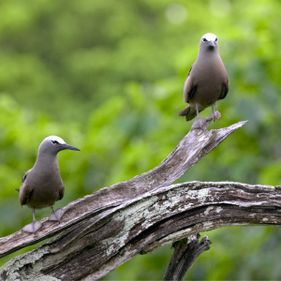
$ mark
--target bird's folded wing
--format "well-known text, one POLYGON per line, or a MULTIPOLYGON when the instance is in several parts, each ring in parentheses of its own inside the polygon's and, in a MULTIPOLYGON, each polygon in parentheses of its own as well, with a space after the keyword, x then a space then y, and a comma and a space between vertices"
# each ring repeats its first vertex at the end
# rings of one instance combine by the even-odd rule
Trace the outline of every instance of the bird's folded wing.
POLYGON ((189 103, 190 101, 194 96, 197 90, 197 84, 196 86, 193 82, 192 75, 191 70, 192 72, 192 67, 191 67, 188 73, 186 80, 185 79, 183 94, 184 92, 184 98, 185 102, 189 103))
POLYGON ((227 94, 229 89, 228 86, 228 82, 227 79, 224 83, 223 81, 221 93, 219 97, 219 99, 223 99, 225 98, 227 94))
POLYGON ((33 189, 28 185, 24 183, 21 187, 20 190, 19 201, 20 199, 20 204, 23 205, 27 204, 30 200, 32 196, 33 192, 33 189))
POLYGON ((24 183, 27 177, 27 176, 31 170, 31 169, 27 171, 22 178, 22 183, 24 183))
POLYGON ((64 194, 64 188, 63 183, 59 188, 59 196, 58 200, 61 200, 63 198, 64 194))

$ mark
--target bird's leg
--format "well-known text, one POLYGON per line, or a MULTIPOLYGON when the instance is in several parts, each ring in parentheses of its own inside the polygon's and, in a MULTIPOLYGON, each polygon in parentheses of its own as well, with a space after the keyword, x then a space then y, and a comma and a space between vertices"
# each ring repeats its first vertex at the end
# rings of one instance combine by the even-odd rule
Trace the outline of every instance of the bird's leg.
POLYGON ((200 118, 199 111, 199 106, 196 102, 195 106, 196 114, 196 119, 192 126, 192 129, 198 129, 202 130, 206 129, 207 122, 206 119, 200 118))
POLYGON ((199 116, 199 110, 197 102, 195 106, 196 111, 196 115, 197 119, 201 118, 199 116))
POLYGON ((40 223, 42 222, 36 221, 35 214, 35 210, 33 207, 32 211, 32 215, 33 219, 31 224, 26 225, 23 229, 23 231, 30 233, 34 233, 41 228, 42 224, 40 223))
POLYGON ((220 119, 221 115, 219 111, 216 111, 216 103, 212 104, 212 120, 215 121, 219 119, 220 119))
POLYGON ((63 209, 58 209, 55 211, 52 205, 51 207, 52 213, 48 220, 51 221, 59 221, 59 223, 64 213, 63 209))

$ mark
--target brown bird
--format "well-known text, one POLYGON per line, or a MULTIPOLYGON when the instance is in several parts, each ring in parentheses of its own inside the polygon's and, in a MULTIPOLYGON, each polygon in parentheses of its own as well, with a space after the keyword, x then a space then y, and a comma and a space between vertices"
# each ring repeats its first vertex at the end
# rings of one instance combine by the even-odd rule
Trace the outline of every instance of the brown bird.
POLYGON ((213 120, 218 119, 219 117, 216 111, 216 101, 225 98, 228 92, 228 75, 219 53, 218 46, 218 39, 216 35, 208 32, 207 34, 203 35, 200 41, 200 47, 198 56, 191 68, 186 79, 184 86, 184 101, 190 104, 178 114, 181 116, 185 116, 187 121, 192 119, 208 106, 212 106, 212 116, 213 120))
POLYGON ((41 227, 41 223, 35 220, 35 209, 39 209, 47 207, 51 207, 53 214, 50 218, 50 220, 60 220, 62 214, 59 208, 55 213, 53 206, 56 201, 62 199, 64 194, 64 186, 60 174, 56 156, 59 151, 67 149, 72 150, 80 150, 77 148, 67 144, 60 137, 54 136, 47 137, 40 143, 36 161, 33 167, 28 171, 25 174, 22 181, 22 185, 19 191, 19 200, 21 205, 26 205, 31 208, 32 208, 33 220, 31 224, 27 225, 23 228, 24 231, 34 233, 41 227))

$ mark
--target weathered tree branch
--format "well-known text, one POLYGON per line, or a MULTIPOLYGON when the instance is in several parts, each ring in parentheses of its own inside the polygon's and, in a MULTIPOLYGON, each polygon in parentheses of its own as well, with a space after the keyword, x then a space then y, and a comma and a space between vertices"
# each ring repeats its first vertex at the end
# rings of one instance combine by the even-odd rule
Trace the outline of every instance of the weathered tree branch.
POLYGON ((172 183, 184 174, 187 170, 226 138, 233 132, 244 125, 246 122, 240 122, 226 128, 215 130, 191 130, 183 139, 169 156, 155 169, 126 181, 115 184, 110 187, 104 188, 90 195, 86 196, 71 203, 64 207, 65 212, 60 224, 52 222, 46 220, 42 220, 43 227, 37 232, 35 236, 19 231, 7 237, 0 238, 0 258, 17 250, 47 238, 54 236, 63 230, 90 216, 109 210, 123 203, 127 200, 134 198, 149 191, 172 183))
POLYGON ((181 281, 183 278, 186 272, 191 266, 195 260, 200 254, 209 249, 211 242, 207 236, 200 240, 200 235, 199 234, 195 235, 192 235, 187 238, 177 241, 173 243, 174 251, 166 272, 164 277, 164 281, 181 281))
POLYGON ((194 129, 190 131, 171 154, 155 169, 131 179, 100 190, 93 194, 73 202, 65 207, 65 214, 60 224, 43 220, 43 227, 34 236, 19 231, 9 236, 0 238, 0 256, 4 256, 16 250, 50 237, 55 238, 37 249, 13 260, 1 269, 1 278, 20 276, 23 280, 40 276, 50 280, 54 277, 65 280, 93 280, 101 277, 116 267, 140 252, 150 251, 164 243, 180 239, 203 230, 213 229, 222 225, 237 223, 280 223, 279 212, 280 199, 274 202, 279 206, 269 212, 267 207, 270 201, 263 199, 262 203, 249 195, 256 194, 262 197, 265 191, 269 195, 280 197, 279 191, 273 187, 244 185, 236 183, 189 183, 178 185, 170 185, 195 163, 220 143, 235 130, 243 126, 244 122, 240 122, 229 127, 211 131, 194 129), (261 220, 261 216, 253 211, 245 221, 245 213, 239 210, 245 203, 251 211, 258 206, 260 214, 267 215, 266 220, 261 220), (86 258, 88 264, 80 264, 86 258), (205 215, 213 213, 213 218, 205 215), (243 197, 244 202, 240 201, 239 196, 243 197), (245 193, 250 197, 244 198, 245 193), (217 223, 212 220, 218 218, 217 223), (226 194, 225 190, 231 193, 226 194), (228 213, 228 217, 223 216, 228 213))
POLYGON ((54 239, 35 250, 12 260, 2 268, 0 275, 4 280, 8 277, 13 280, 14 275, 23 279, 44 277, 47 281, 54 277, 60 280, 94 280, 98 279, 139 253, 151 251, 167 243, 179 240, 202 231, 205 231, 228 225, 265 224, 281 225, 281 191, 280 187, 253 185, 231 182, 190 182, 159 188, 129 201, 110 210, 91 216, 66 230, 54 239))

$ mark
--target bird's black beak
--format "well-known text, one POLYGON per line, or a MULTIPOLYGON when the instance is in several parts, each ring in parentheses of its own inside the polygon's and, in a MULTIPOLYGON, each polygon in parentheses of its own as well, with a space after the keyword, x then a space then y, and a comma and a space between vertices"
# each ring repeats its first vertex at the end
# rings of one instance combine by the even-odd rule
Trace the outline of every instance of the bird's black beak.
POLYGON ((212 41, 209 41, 208 44, 208 50, 214 50, 216 45, 216 43, 212 41))
POLYGON ((62 149, 74 150, 75 151, 79 151, 81 150, 76 147, 71 145, 65 144, 63 144, 61 145, 62 149))

